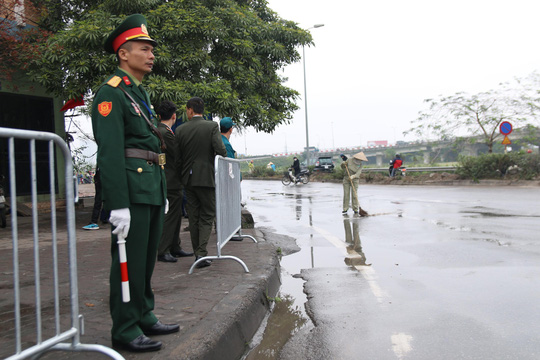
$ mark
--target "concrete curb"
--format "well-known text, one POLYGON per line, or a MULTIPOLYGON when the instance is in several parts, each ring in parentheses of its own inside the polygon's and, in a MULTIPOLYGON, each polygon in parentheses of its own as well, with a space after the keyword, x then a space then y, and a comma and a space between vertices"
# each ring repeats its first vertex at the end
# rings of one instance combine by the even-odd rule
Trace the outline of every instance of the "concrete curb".
MULTIPOLYGON (((178 339, 179 345, 170 351, 170 359, 187 359, 191 360, 214 359, 239 359, 245 352, 249 343, 258 329, 270 309, 270 305, 267 297, 274 297, 277 293, 281 284, 280 277, 280 265, 275 248, 271 243, 261 242, 258 245, 259 250, 258 254, 265 258, 270 257, 271 261, 264 265, 263 271, 258 274, 246 274, 249 280, 234 287, 212 310, 210 314, 203 319, 187 333, 178 339)), ((164 354, 157 354, 153 359, 162 359, 164 354)), ((256 238, 261 239, 262 233, 258 232, 256 238)))

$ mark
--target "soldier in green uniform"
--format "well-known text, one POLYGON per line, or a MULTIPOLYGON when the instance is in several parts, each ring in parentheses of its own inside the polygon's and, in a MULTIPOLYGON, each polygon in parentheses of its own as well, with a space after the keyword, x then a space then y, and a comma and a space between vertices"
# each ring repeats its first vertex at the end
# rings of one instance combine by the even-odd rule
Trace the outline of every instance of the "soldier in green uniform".
POLYGON ((164 325, 153 315, 154 299, 151 282, 166 206, 166 182, 163 168, 164 160, 160 154, 164 147, 161 137, 156 128, 157 118, 151 107, 148 95, 141 85, 144 75, 151 72, 154 60, 153 48, 158 44, 148 34, 146 19, 140 13, 128 17, 110 34, 105 43, 105 50, 118 56, 119 67, 114 74, 106 80, 96 93, 92 108, 92 122, 94 134, 98 146, 97 163, 101 171, 104 208, 111 211, 110 221, 113 226, 111 249, 112 260, 110 278, 110 309, 112 320, 112 346, 136 352, 160 350, 162 344, 147 337, 147 335, 160 335, 179 331, 179 325, 164 325), (122 281, 117 238, 117 234, 126 238, 127 263, 131 300, 125 304, 122 300, 122 281))

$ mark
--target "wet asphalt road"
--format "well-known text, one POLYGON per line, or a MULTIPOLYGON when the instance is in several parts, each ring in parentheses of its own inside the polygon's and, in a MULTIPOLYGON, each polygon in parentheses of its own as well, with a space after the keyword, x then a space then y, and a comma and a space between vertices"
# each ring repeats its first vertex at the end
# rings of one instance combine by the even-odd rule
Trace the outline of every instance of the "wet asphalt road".
POLYGON ((274 232, 294 238, 301 250, 282 259, 283 277, 282 296, 293 296, 293 307, 305 308, 312 321, 297 329, 281 352, 281 359, 540 359, 540 189, 533 187, 439 187, 362 185, 359 189, 360 205, 373 216, 362 218, 341 215, 342 189, 340 184, 320 183, 284 187, 279 181, 246 181, 242 185, 243 197, 258 227, 268 227, 274 232), (296 274, 301 274, 301 278, 292 278, 296 274))

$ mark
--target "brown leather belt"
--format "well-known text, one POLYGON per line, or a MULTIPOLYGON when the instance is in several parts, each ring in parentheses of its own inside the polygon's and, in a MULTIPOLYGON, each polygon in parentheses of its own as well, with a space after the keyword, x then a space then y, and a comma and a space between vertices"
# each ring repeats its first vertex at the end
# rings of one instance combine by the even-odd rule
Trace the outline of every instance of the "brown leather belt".
POLYGON ((125 157, 130 158, 137 158, 149 161, 157 164, 161 166, 166 164, 165 154, 158 154, 154 152, 146 150, 131 148, 127 148, 129 149, 125 149, 125 157))

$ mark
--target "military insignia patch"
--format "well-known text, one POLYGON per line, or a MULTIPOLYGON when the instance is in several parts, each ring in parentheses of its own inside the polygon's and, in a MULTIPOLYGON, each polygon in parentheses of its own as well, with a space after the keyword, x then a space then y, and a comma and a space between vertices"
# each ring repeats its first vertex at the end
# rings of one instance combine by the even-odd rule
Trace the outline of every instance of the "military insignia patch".
POLYGON ((109 85, 113 87, 117 87, 122 80, 119 76, 114 76, 106 83, 109 85))
POLYGON ((144 25, 146 24, 141 24, 141 30, 144 34, 148 35, 148 31, 146 26, 144 25))
POLYGON ((127 86, 131 85, 131 83, 128 77, 129 76, 124 76, 123 79, 126 85, 129 85, 127 86))
POLYGON ((105 101, 99 104, 98 105, 98 111, 101 115, 105 117, 109 115, 112 110, 112 102, 107 102, 105 101))

